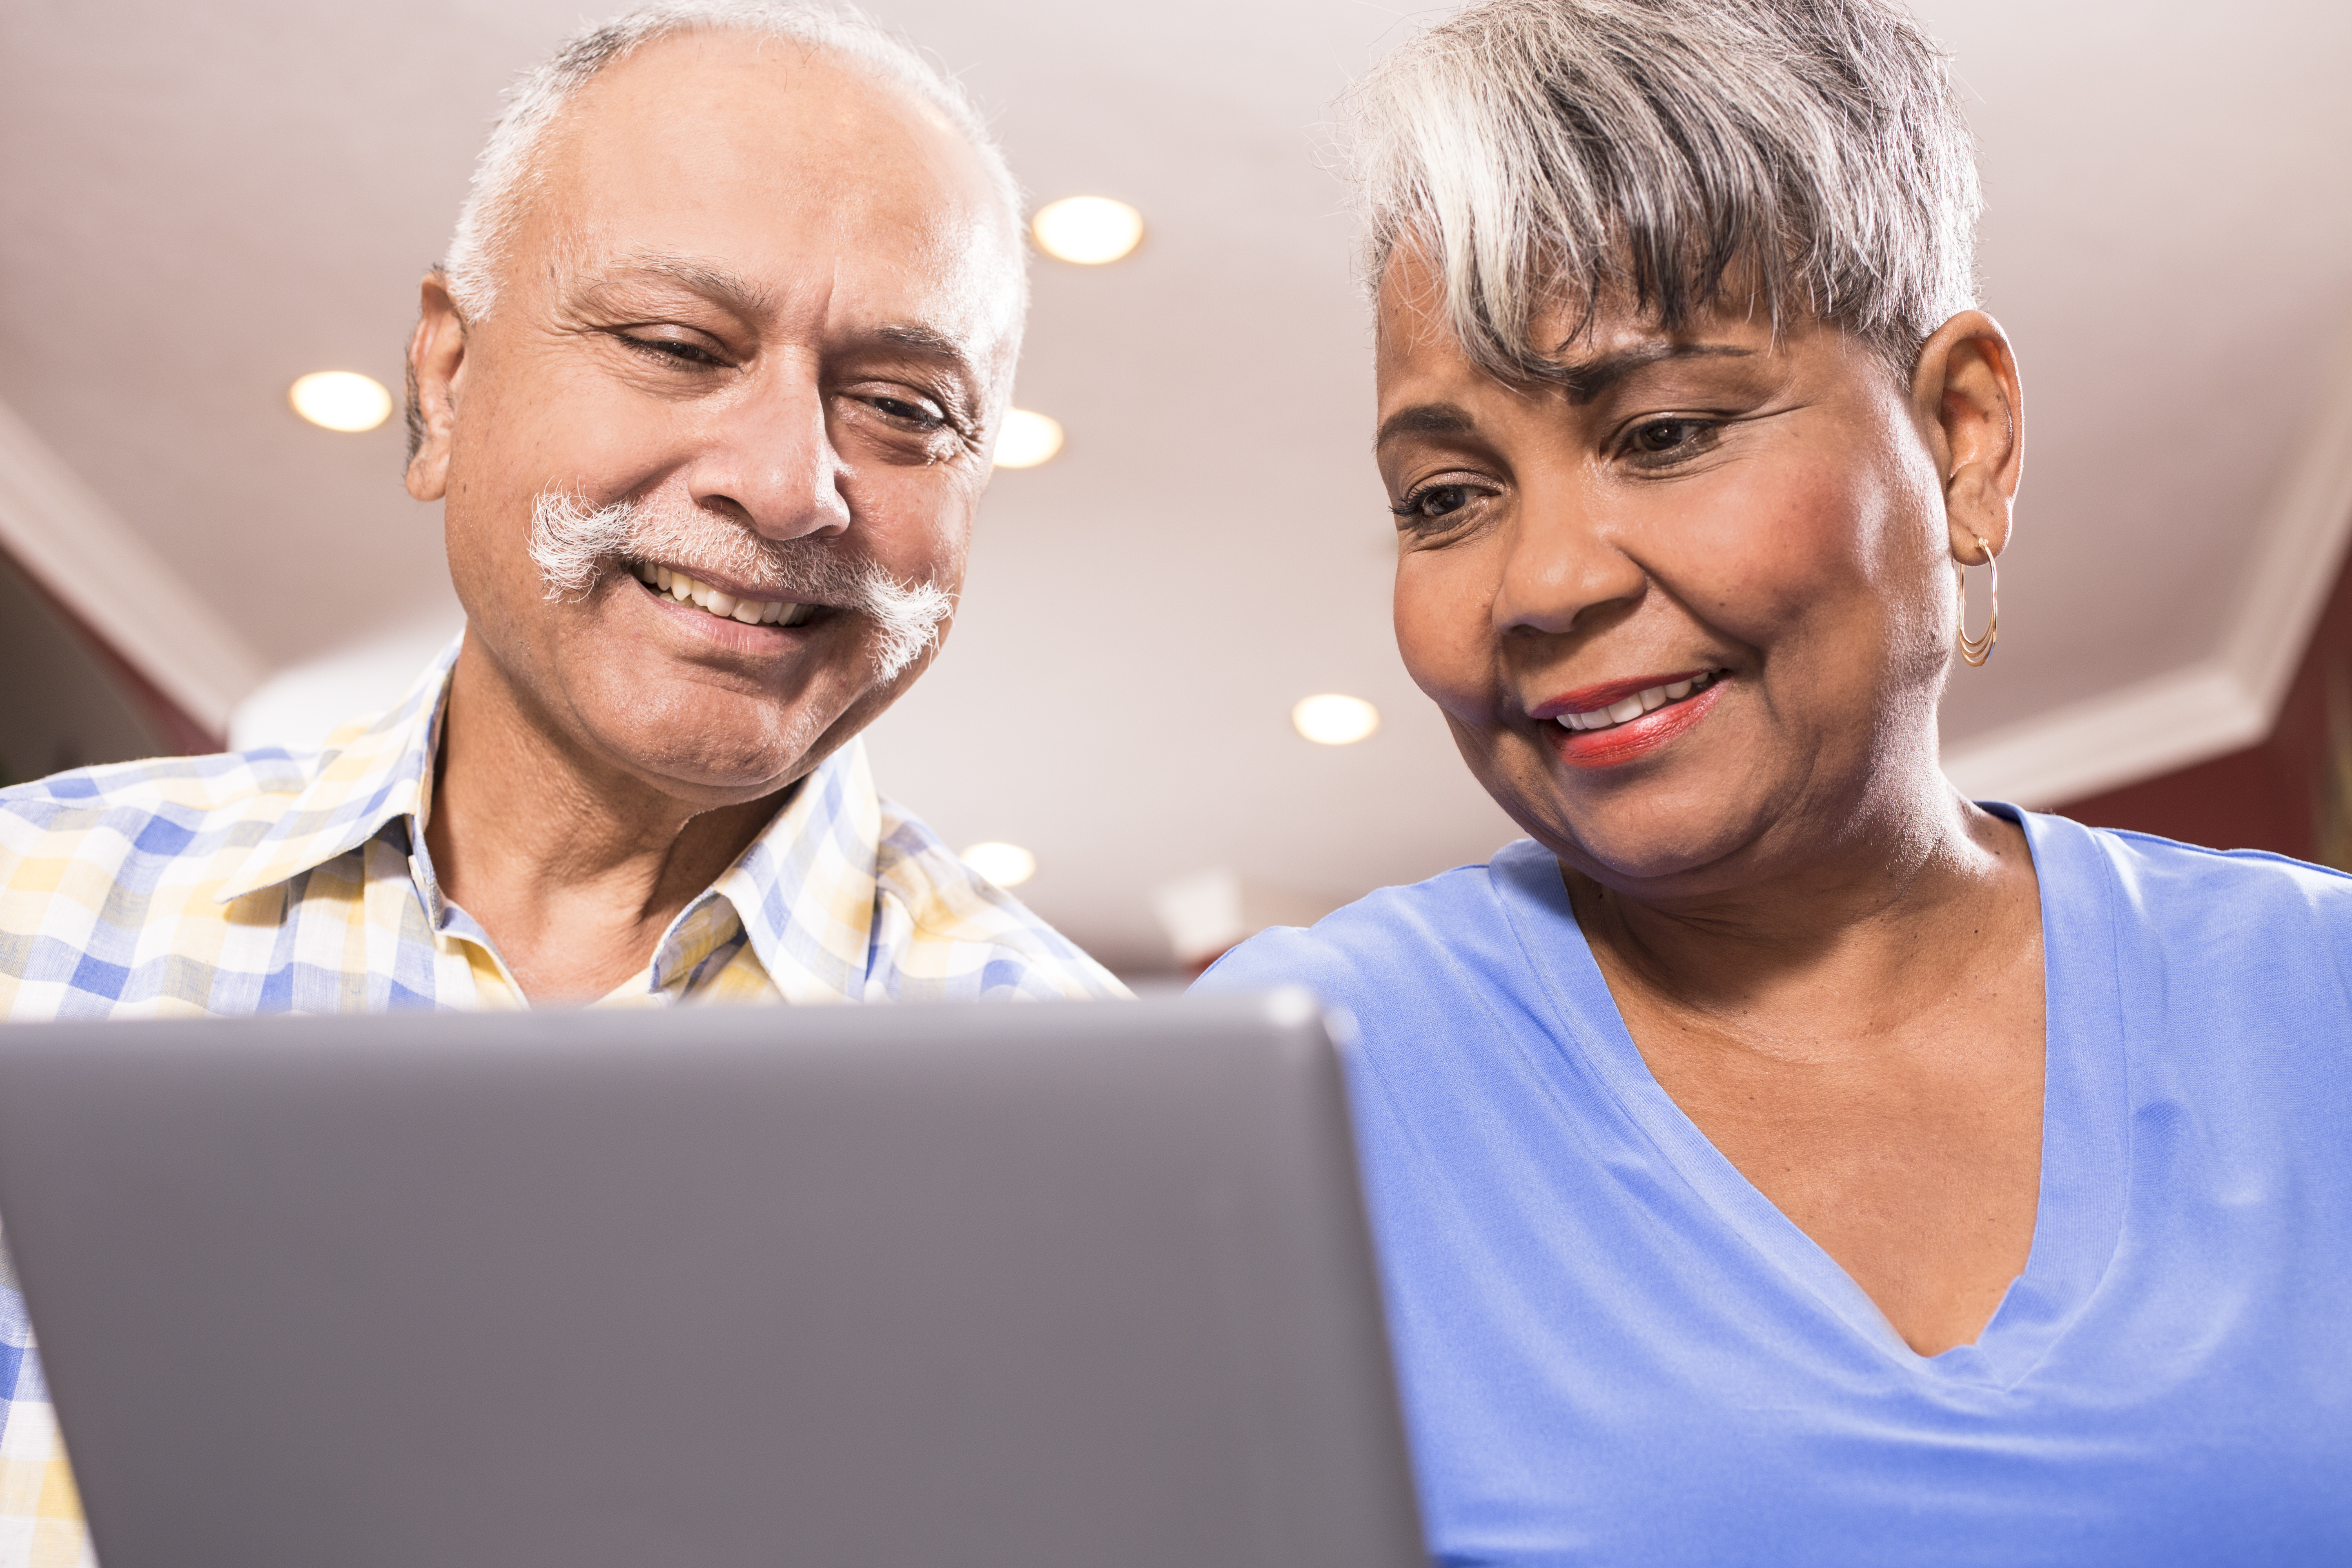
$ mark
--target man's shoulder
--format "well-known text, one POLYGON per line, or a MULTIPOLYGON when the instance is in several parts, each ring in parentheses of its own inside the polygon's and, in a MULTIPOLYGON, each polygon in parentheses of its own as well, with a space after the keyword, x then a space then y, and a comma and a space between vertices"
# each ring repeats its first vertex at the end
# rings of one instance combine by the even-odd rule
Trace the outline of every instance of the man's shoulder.
POLYGON ((211 1010, 214 979, 235 918, 215 896, 299 797, 310 777, 304 758, 272 751, 153 760, 76 770, 0 792, 0 1019, 99 1016, 130 1010, 211 1010))
POLYGON ((115 849, 173 857, 226 847, 228 837, 252 844, 301 793, 314 777, 318 757, 273 748, 189 757, 167 757, 81 768, 0 790, 0 868, 29 859, 115 849))
POLYGON ((876 868, 877 917, 874 941, 889 951, 877 955, 876 972, 894 997, 900 1000, 961 999, 987 996, 1084 999, 1127 996, 1126 988, 1106 969, 1013 897, 968 866, 919 818, 887 798, 881 800, 876 868))

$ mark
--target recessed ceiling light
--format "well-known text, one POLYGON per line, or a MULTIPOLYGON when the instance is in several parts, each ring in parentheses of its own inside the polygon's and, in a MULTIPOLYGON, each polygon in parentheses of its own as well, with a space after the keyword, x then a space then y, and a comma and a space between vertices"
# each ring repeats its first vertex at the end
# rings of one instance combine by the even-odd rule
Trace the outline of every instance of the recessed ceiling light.
POLYGON ((1047 416, 1017 408, 1008 408, 994 448, 993 464, 1001 468, 1025 468, 1041 465, 1056 455, 1064 444, 1064 431, 1059 423, 1047 416))
POLYGON ((1143 225, 1139 211, 1124 202, 1100 196, 1076 196, 1057 200, 1040 209, 1033 218, 1032 232, 1037 247, 1056 258, 1084 265, 1099 265, 1121 259, 1135 249, 1142 236, 1143 225))
POLYGON ((961 857, 966 864, 990 881, 1001 887, 1010 888, 1024 883, 1034 874, 1036 868, 1035 857, 1025 848, 1008 843, 991 841, 973 845, 964 850, 961 857))
POLYGON ((1292 710, 1293 725, 1305 739, 1325 745, 1344 745, 1361 741, 1375 732, 1380 721, 1378 710, 1371 703, 1359 698, 1338 694, 1319 694, 1301 700, 1292 710))
POLYGON ((352 433, 365 432, 383 425, 392 411, 393 400, 387 389, 374 379, 357 373, 332 371, 308 374, 296 380, 289 390, 289 400, 295 411, 306 420, 331 430, 352 433))

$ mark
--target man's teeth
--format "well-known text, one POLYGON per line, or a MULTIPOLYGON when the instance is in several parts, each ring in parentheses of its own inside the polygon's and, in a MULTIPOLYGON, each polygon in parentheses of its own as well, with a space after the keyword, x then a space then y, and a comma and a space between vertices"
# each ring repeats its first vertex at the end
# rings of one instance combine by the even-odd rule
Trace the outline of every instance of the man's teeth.
POLYGON ((1606 708, 1583 713, 1563 713, 1557 716, 1558 724, 1571 731, 1602 730, 1631 721, 1668 703, 1677 701, 1714 683, 1716 676, 1709 671, 1693 678, 1645 689, 1606 708))
POLYGON ((782 601, 765 602, 736 598, 683 573, 651 563, 638 563, 631 568, 637 579, 683 603, 692 603, 709 613, 748 625, 797 626, 804 622, 814 613, 815 605, 782 601))

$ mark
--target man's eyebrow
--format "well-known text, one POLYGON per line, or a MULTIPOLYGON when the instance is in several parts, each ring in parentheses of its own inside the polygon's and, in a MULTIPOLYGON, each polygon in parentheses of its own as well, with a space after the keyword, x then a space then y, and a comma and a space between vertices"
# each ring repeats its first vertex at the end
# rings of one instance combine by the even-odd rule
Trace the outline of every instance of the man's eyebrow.
POLYGON ((621 258, 595 276, 591 287, 606 287, 626 280, 631 275, 657 278, 673 283, 747 318, 761 313, 769 303, 769 291, 719 265, 694 258, 657 253, 641 253, 621 258))
MULTIPOLYGON (((612 286, 633 275, 667 279, 746 318, 759 315, 770 302, 770 292, 722 267, 694 258, 656 253, 640 253, 619 259, 594 279, 594 287, 612 286)), ((946 363, 967 376, 977 380, 980 372, 965 339, 921 321, 896 321, 875 326, 866 334, 872 339, 946 363)))
POLYGON ((965 361, 970 357, 963 341, 945 331, 920 322, 895 322, 883 324, 871 330, 871 335, 880 340, 926 354, 965 361))

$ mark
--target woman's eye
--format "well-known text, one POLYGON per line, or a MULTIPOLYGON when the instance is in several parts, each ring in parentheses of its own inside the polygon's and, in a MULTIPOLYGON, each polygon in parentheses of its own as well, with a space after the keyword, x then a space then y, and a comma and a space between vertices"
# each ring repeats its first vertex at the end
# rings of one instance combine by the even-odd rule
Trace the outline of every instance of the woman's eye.
POLYGON ((1631 434, 1630 446, 1634 454, 1643 456, 1663 456, 1690 451, 1714 427, 1710 422, 1692 419, 1665 419, 1650 421, 1636 426, 1631 434))
POLYGON ((1414 490, 1391 510, 1402 518, 1415 520, 1439 519, 1459 510, 1469 503, 1472 494, 1469 486, 1458 484, 1441 484, 1414 490))

